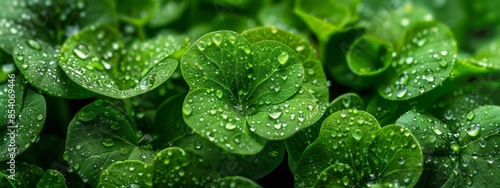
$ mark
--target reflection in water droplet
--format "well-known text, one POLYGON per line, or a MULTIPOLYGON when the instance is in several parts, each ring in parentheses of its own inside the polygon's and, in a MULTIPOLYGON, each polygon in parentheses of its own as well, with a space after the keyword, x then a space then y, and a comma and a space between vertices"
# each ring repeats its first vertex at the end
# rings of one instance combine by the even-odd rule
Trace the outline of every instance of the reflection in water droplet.
POLYGON ((358 141, 361 140, 361 139, 363 135, 362 131, 359 129, 355 129, 357 130, 353 131, 352 136, 354 139, 358 141))
POLYGON ((87 111, 84 111, 80 112, 80 113, 78 117, 79 120, 82 121, 86 122, 94 120, 97 116, 97 114, 91 111, 85 112, 87 111))
POLYGON ((467 120, 468 120, 470 121, 474 119, 475 115, 476 114, 472 111, 470 112, 466 115, 467 120))
POLYGON ((202 148, 202 142, 200 141, 195 141, 194 144, 194 148, 198 150, 202 148))
POLYGON ((186 104, 184 105, 183 106, 182 111, 185 116, 189 116, 192 112, 192 108, 191 105, 187 104, 186 104))
POLYGON ((155 80, 155 75, 150 75, 143 77, 140 82, 139 85, 139 86, 141 90, 145 90, 149 89, 154 86, 155 80))
POLYGON ((430 69, 426 69, 425 71, 424 78, 429 82, 433 82, 435 78, 434 79, 433 71, 430 69))
POLYGON ((234 130, 236 128, 236 124, 234 124, 230 122, 229 122, 225 124, 225 129, 230 130, 234 130))
POLYGON ((473 137, 478 135, 480 131, 480 127, 479 124, 473 123, 475 124, 471 124, 469 128, 467 130, 467 134, 473 137))
POLYGON ((221 97, 222 99, 223 93, 221 90, 217 90, 216 92, 216 96, 220 99, 221 97))
POLYGON ((399 98, 403 98, 406 94, 408 89, 406 88, 408 87, 403 86, 399 86, 397 91, 396 96, 399 98))
POLYGON ((28 47, 29 45, 32 49, 37 50, 41 50, 41 46, 40 43, 39 43, 36 41, 32 39, 28 39, 30 40, 27 40, 28 47))
POLYGON ((289 54, 287 52, 283 52, 278 56, 278 60, 281 65, 283 65, 287 62, 289 58, 289 54))
POLYGON ((44 116, 41 114, 40 113, 37 117, 38 122, 39 121, 43 120, 44 116))
POLYGON ((87 59, 89 56, 90 51, 89 50, 87 46, 83 44, 78 44, 74 47, 73 52, 78 58, 83 59, 87 59))
POLYGON ((278 111, 274 112, 269 112, 269 116, 273 119, 277 119, 281 116, 282 112, 281 111, 278 111))
POLYGON ((114 145, 114 141, 113 143, 112 139, 108 138, 106 140, 102 142, 102 145, 105 147, 109 148, 113 146, 114 145))
POLYGON ((222 40, 222 35, 219 33, 217 33, 212 36, 212 41, 218 46, 221 44, 222 40))
POLYGON ((203 41, 199 41, 197 44, 198 49, 201 51, 203 51, 206 47, 206 43, 203 41))

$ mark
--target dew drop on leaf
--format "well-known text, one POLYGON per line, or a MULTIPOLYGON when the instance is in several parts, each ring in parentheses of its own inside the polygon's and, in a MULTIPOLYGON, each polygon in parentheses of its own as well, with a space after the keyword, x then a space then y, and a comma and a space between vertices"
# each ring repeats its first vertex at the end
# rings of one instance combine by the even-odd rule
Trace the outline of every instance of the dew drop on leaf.
POLYGON ((216 92, 216 96, 220 99, 221 97, 222 99, 223 93, 221 90, 217 90, 216 92))
POLYGON ((277 119, 281 116, 282 112, 281 111, 278 111, 274 112, 269 112, 269 116, 273 119, 277 119))
POLYGON ((44 116, 41 114, 39 114, 36 119, 39 121, 43 120, 44 116))
POLYGON ((435 80, 433 73, 434 72, 430 69, 426 69, 425 72, 424 78, 429 82, 434 82, 434 78, 435 80))
POLYGON ((472 111, 470 112, 466 115, 467 120, 468 120, 470 121, 474 119, 475 115, 476 114, 472 111))
POLYGON ((234 124, 230 122, 229 122, 225 124, 225 129, 230 130, 234 130, 236 128, 236 124, 234 124))
POLYGON ((125 148, 123 147, 119 149, 119 153, 123 155, 124 155, 128 154, 128 150, 125 148))
POLYGON ((480 129, 479 124, 471 124, 471 126, 467 129, 467 133, 468 135, 473 137, 478 135, 480 131, 480 129))
POLYGON ((289 58, 289 54, 287 52, 283 52, 278 56, 278 60, 281 65, 287 64, 285 63, 287 62, 289 58))
POLYGON ((89 56, 89 52, 90 52, 87 46, 83 44, 79 44, 74 47, 73 52, 77 57, 84 60, 88 58, 89 56))
POLYGON ((105 147, 109 148, 113 146, 114 145, 114 141, 113 143, 112 139, 108 138, 102 142, 102 145, 105 147))
POLYGON ((203 41, 199 41, 197 44, 198 49, 201 51, 203 51, 206 47, 206 43, 203 41))
POLYGON ((41 46, 40 43, 39 43, 36 41, 32 39, 31 39, 27 40, 27 42, 28 46, 35 50, 41 50, 41 46))
POLYGON ((194 148, 198 150, 200 150, 202 147, 202 142, 200 141, 195 141, 194 144, 194 148))
POLYGON ((79 114, 78 119, 81 121, 86 122, 94 120, 97 116, 95 112, 90 111, 86 112, 87 111, 83 111, 79 114))
POLYGON ((272 158, 276 158, 279 154, 279 152, 274 150, 270 152, 269 151, 269 156, 272 158))
POLYGON ((399 86, 397 91, 396 96, 399 98, 403 98, 406 94, 408 89, 406 88, 408 87, 403 86, 399 86))
POLYGON ((145 90, 149 89, 154 86, 155 80, 155 75, 148 75, 144 77, 140 80, 139 86, 141 90, 145 90))
POLYGON ((354 139, 358 141, 361 140, 362 136, 363 136, 363 132, 359 129, 357 129, 353 131, 352 136, 354 139))
POLYGON ((79 162, 78 164, 77 162, 73 167, 74 170, 78 171, 80 166, 79 162))
POLYGON ((222 35, 219 33, 217 33, 212 36, 212 41, 218 46, 221 44, 222 40, 222 35))
POLYGON ((192 113, 192 109, 191 105, 187 104, 186 104, 184 105, 183 106, 182 111, 184 115, 188 116, 192 113))

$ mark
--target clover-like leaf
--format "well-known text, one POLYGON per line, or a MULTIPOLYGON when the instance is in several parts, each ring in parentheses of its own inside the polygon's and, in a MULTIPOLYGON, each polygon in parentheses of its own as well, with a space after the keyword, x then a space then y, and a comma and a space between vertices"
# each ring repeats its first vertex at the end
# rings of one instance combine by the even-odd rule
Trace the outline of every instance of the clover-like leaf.
POLYGON ((355 9, 359 2, 358 0, 348 1, 321 1, 313 0, 315 1, 296 0, 295 3, 294 12, 301 18, 318 37, 321 41, 327 41, 329 35, 335 32, 342 30, 347 25, 352 22, 356 21, 358 17, 357 11, 355 9))
POLYGON ((370 76, 379 74, 389 67, 391 63, 393 56, 393 48, 391 44, 381 40, 369 35, 366 35, 360 38, 359 38, 352 44, 347 55, 347 61, 348 65, 352 72, 360 76, 370 76))
POLYGON ((25 151, 36 141, 43 128, 46 116, 46 105, 44 97, 40 94, 35 92, 31 89, 27 89, 22 76, 19 75, 4 84, 0 85, 0 93, 2 94, 0 98, 1 105, 0 120, 0 132, 2 135, 0 141, 0 161, 13 160, 18 155, 25 151))
POLYGON ((15 163, 13 168, 9 168, 10 164, 2 163, 0 173, 0 186, 5 187, 35 187, 40 179, 43 175, 43 169, 35 165, 23 163, 15 163), (13 170, 8 169, 14 169, 13 170))
POLYGON ((185 150, 190 151, 204 157, 219 174, 223 176, 242 176, 254 179, 259 179, 276 169, 283 159, 285 154, 284 144, 280 141, 276 141, 268 142, 265 146, 259 153, 252 155, 241 155, 229 153, 206 139, 194 133, 184 122, 182 118, 182 108, 184 95, 180 95, 167 99, 159 108, 155 120, 154 133, 153 137, 158 137, 155 142, 159 149, 167 146, 172 147, 179 147, 185 150))
POLYGON ((296 186, 303 187, 339 186, 346 187, 359 187, 368 185, 399 186, 410 187, 414 185, 418 180, 422 171, 423 156, 417 141, 406 128, 396 125, 391 125, 381 128, 376 119, 368 113, 354 109, 349 109, 336 112, 331 115, 323 122, 318 139, 306 148, 297 166, 297 170, 295 174, 296 186))
POLYGON ((118 161, 114 163, 101 173, 98 186, 96 187, 103 188, 128 187, 152 187, 153 167, 152 165, 149 165, 140 161, 130 160, 123 161, 118 161), (117 174, 123 174, 118 176, 117 174))
POLYGON ((133 97, 147 92, 157 87, 169 78, 173 73, 177 65, 177 60, 168 57, 169 55, 178 50, 184 44, 185 37, 171 35, 158 37, 147 41, 134 41, 127 49, 123 49, 123 45, 120 33, 110 26, 103 25, 89 27, 65 41, 60 53, 59 65, 68 76, 75 82, 85 88, 96 93, 107 96, 121 99, 133 97))
POLYGON ((313 95, 302 87, 304 76, 304 68, 295 52, 287 46, 279 42, 266 40, 251 44, 239 34, 231 31, 217 31, 205 35, 195 42, 186 52, 182 58, 181 66, 183 75, 191 89, 185 100, 183 108, 183 115, 186 122, 196 133, 208 139, 228 151, 240 154, 254 154, 258 152, 264 147, 266 139, 277 140, 289 137, 299 130, 313 124, 319 115, 320 109, 313 95))
POLYGON ((52 169, 50 169, 46 171, 42 177, 38 182, 36 185, 36 187, 42 187, 61 188, 67 188, 66 184, 66 180, 62 174, 56 170, 52 169))
POLYGON ((59 67, 57 61, 59 53, 59 48, 54 49, 51 45, 45 42, 32 39, 21 40, 20 41, 13 50, 14 60, 20 71, 28 81, 31 84, 43 92, 53 96, 68 98, 85 98, 96 95, 85 89, 71 80, 69 78, 59 67))
POLYGON ((332 101, 321 118, 308 128, 304 129, 291 137, 285 140, 285 146, 289 156, 288 161, 290 169, 292 173, 296 173, 296 167, 305 149, 318 138, 321 126, 324 120, 329 116, 335 112, 346 109, 364 109, 364 103, 362 99, 357 94, 353 93, 347 93, 338 97, 332 101))
POLYGON ((388 69, 387 78, 378 88, 380 94, 385 98, 391 100, 405 100, 417 97, 433 89, 441 84, 449 76, 455 60, 457 52, 456 48, 456 44, 448 28, 444 25, 434 22, 419 22, 408 28, 406 32, 401 45, 397 51, 397 55, 388 69))
POLYGON ((136 145, 139 139, 129 120, 122 110, 114 104, 108 101, 98 100, 81 109, 75 116, 68 127, 66 146, 63 157, 69 164, 71 169, 77 173, 86 183, 96 186, 100 175, 102 171, 116 161, 129 160, 139 160, 147 163, 151 162, 153 153, 136 145))
POLYGON ((154 16, 158 10, 160 1, 150 0, 139 1, 133 0, 126 0, 116 4, 118 5, 115 7, 117 8, 118 16, 120 19, 138 26, 142 26, 154 16))
POLYGON ((397 123, 407 127, 414 135, 422 147, 422 151, 426 158, 425 162, 425 175, 420 182, 421 185, 429 185, 443 187, 486 187, 500 184, 497 176, 499 167, 500 153, 497 149, 499 138, 500 117, 499 119, 500 106, 482 106, 467 113, 462 120, 455 123, 449 124, 444 123, 425 111, 414 109, 401 116, 397 121, 397 123))

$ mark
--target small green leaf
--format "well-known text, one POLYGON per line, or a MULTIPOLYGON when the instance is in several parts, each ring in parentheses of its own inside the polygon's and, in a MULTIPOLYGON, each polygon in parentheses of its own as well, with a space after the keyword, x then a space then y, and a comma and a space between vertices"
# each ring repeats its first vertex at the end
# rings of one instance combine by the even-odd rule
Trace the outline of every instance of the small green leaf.
POLYGON ((299 130, 312 124, 320 114, 321 110, 313 96, 310 92, 305 92, 305 88, 301 86, 304 78, 304 69, 301 61, 293 50, 279 42, 266 40, 251 44, 239 34, 229 31, 217 31, 205 35, 193 44, 183 56, 181 68, 185 79, 191 89, 184 102, 183 110, 186 123, 198 134, 231 152, 241 154, 254 154, 262 150, 265 143, 265 139, 278 140, 289 137, 299 130), (215 113, 208 113, 214 110, 215 113))
POLYGON ((322 1, 316 0, 312 1, 296 0, 295 3, 294 11, 309 27, 318 37, 322 41, 327 41, 328 37, 333 33, 342 30, 347 25, 357 20, 358 16, 356 9, 356 7, 359 2, 358 0, 350 1, 322 1))
POLYGON ((122 43, 120 34, 113 28, 109 26, 102 26, 94 27, 92 26, 74 35, 66 41, 61 49, 59 65, 66 74, 76 83, 89 90, 109 97, 123 99, 139 95, 147 92, 157 87, 169 78, 173 73, 177 65, 177 61, 168 57, 180 48, 184 42, 185 38, 178 36, 171 35, 158 37, 147 41, 133 41, 129 47, 125 50, 122 43))
POLYGON ((321 118, 308 128, 304 129, 293 136, 285 140, 285 145, 289 156, 288 161, 292 173, 296 173, 296 167, 306 147, 316 140, 318 137, 322 123, 326 118, 335 112, 346 109, 364 109, 364 104, 361 98, 357 94, 353 93, 347 93, 338 97, 332 101, 321 118))
POLYGON ((171 23, 179 19, 186 10, 191 3, 190 1, 174 0, 163 0, 159 2, 159 9, 157 13, 152 17, 148 24, 153 27, 159 27, 170 24, 171 23))
POLYGON ((14 174, 9 171, 11 165, 4 163, 1 164, 0 177, 0 186, 5 187, 36 187, 37 183, 42 178, 44 171, 39 167, 31 164, 21 163, 17 163, 16 161, 14 169, 15 173, 13 177, 14 179, 8 177, 14 174))
POLYGON ((19 75, 17 75, 12 85, 8 82, 0 86, 0 93, 4 93, 0 99, 2 105, 0 108, 2 110, 1 115, 2 120, 0 122, 7 123, 0 125, 1 138, 0 141, 0 161, 8 161, 27 150, 32 144, 36 142, 43 128, 46 117, 46 105, 44 97, 30 89, 25 89, 24 79, 19 75), (9 116, 13 117, 12 120, 9 116), (9 96, 15 96, 12 98, 9 96))
POLYGON ((369 185, 399 186, 412 187, 418 180, 422 171, 423 158, 417 141, 406 128, 395 125, 390 125, 381 129, 376 119, 368 113, 354 109, 349 109, 336 112, 331 115, 323 122, 318 139, 306 148, 297 166, 297 170, 295 174, 296 186, 301 187, 310 187, 316 184, 316 187, 327 186, 359 187, 369 185))
POLYGON ((140 161, 130 160, 123 161, 118 161, 114 163, 101 173, 98 186, 96 187, 103 188, 128 187, 152 187, 153 167, 152 165, 149 165, 140 161))
POLYGON ((381 73, 387 69, 392 61, 394 51, 391 44, 373 37, 373 36, 366 35, 362 37, 357 39, 351 46, 347 55, 347 61, 348 65, 352 72, 360 76, 368 76, 377 75, 381 73))
POLYGON ((499 64, 500 58, 500 54, 499 56, 500 50, 500 46, 499 48, 500 42, 500 38, 497 38, 497 39, 484 46, 483 46, 476 51, 475 58, 479 61, 474 61, 471 63, 476 63, 476 66, 483 68, 492 69, 498 71, 500 70, 500 62, 499 64))
POLYGON ((127 0, 116 3, 117 7, 118 17, 122 20, 133 24, 137 26, 142 26, 147 22, 155 15, 158 10, 160 1, 150 0, 136 1, 138 0, 127 0))
POLYGON ((450 32, 446 26, 435 22, 419 22, 407 29, 402 45, 397 49, 397 55, 393 61, 388 71, 386 80, 379 86, 378 90, 381 96, 390 100, 405 100, 417 97, 433 89, 441 84, 449 76, 455 60, 457 52, 456 48, 456 44, 450 32))
POLYGON ((496 149, 499 138, 499 132, 500 120, 498 114, 500 111, 500 107, 496 106, 482 106, 467 113, 459 122, 451 124, 445 124, 427 112, 414 109, 408 112, 399 118, 397 122, 412 131, 422 147, 423 154, 426 155, 425 166, 426 173, 420 184, 447 187, 463 187, 467 186, 476 187, 484 187, 500 184, 495 174, 497 174, 498 160, 500 160, 500 154, 496 149))
POLYGON ((136 131, 132 128, 132 124, 122 110, 114 104, 107 101, 99 100, 82 108, 75 116, 68 127, 66 146, 63 156, 70 166, 71 170, 75 171, 86 183, 96 186, 100 175, 102 171, 116 161, 129 160, 139 160, 149 164, 152 160, 152 152, 141 148, 136 145, 138 141, 136 131))
POLYGON ((13 50, 14 59, 16 64, 20 71, 28 81, 31 84, 41 91, 50 95, 59 97, 79 99, 80 98, 87 98, 93 96, 93 93, 83 88, 68 78, 68 77, 59 67, 57 61, 58 54, 59 49, 55 49, 46 42, 30 39, 28 40, 21 40, 13 50))
POLYGON ((36 187, 45 188, 43 187, 60 188, 67 188, 66 183, 66 179, 63 177, 65 176, 56 170, 50 169, 46 171, 43 176, 39 181, 36 186, 36 187))

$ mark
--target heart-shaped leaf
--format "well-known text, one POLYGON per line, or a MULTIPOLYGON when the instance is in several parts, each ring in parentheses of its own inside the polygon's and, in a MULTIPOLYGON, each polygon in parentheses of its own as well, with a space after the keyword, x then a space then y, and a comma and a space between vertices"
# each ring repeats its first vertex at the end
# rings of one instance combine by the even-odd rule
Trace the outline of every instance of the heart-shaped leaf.
POLYGON ((129 120, 122 110, 114 104, 108 101, 99 100, 86 106, 77 113, 69 125, 68 130, 65 150, 63 157, 74 171, 87 183, 96 186, 100 175, 102 171, 116 161, 129 160, 139 160, 149 164, 152 160, 153 152, 143 149, 136 145, 139 139, 129 120))
POLYGON ((327 108, 321 119, 308 128, 304 129, 291 137, 285 140, 286 148, 289 156, 288 161, 292 173, 296 173, 296 167, 305 149, 318 138, 321 126, 324 120, 329 116, 335 112, 346 109, 364 109, 364 103, 362 99, 357 94, 353 93, 347 93, 340 96, 333 100, 327 108))
POLYGON ((317 187, 328 186, 357 187, 379 185, 391 187, 395 186, 412 187, 418 180, 422 171, 423 159, 421 151, 417 141, 406 128, 395 125, 391 125, 381 128, 376 119, 368 113, 354 109, 349 109, 336 112, 331 115, 323 122, 318 139, 306 148, 297 166, 297 170, 295 174, 296 186, 301 187, 317 187))
POLYGON ((16 77, 4 84, 0 85, 0 101, 1 105, 0 110, 1 123, 0 128, 1 137, 0 142, 0 161, 11 160, 28 149, 36 141, 43 128, 46 116, 46 105, 44 97, 40 94, 35 92, 31 89, 27 89, 22 76, 18 75, 16 77))
POLYGON ((456 44, 448 28, 444 25, 434 22, 418 22, 407 29, 402 44, 397 51, 397 55, 388 70, 387 77, 383 83, 378 88, 380 95, 385 98, 391 100, 405 100, 417 97, 433 89, 441 84, 449 76, 455 60, 457 52, 456 48, 456 44))
POLYGON ((354 74, 361 76, 370 76, 379 74, 389 67, 393 57, 393 48, 391 44, 381 40, 369 35, 366 35, 362 37, 357 39, 351 46, 347 55, 347 62, 349 67, 354 74))
POLYGON ((75 82, 85 88, 96 93, 110 97, 123 99, 139 95, 147 92, 157 87, 169 78, 177 67, 177 60, 169 58, 169 55, 180 49, 185 41, 184 37, 171 35, 158 37, 147 41, 134 41, 127 49, 123 49, 123 43, 120 35, 113 27, 105 26, 92 26, 66 40, 60 52, 59 65, 68 76, 75 82))
POLYGON ((0 185, 3 187, 36 187, 37 183, 43 175, 43 170, 39 167, 31 164, 21 163, 15 163, 14 171, 11 172, 9 171, 10 165, 5 163, 1 163, 0 174, 0 185), (16 176, 10 176, 14 174, 16 176))
POLYGON ((413 109, 402 116, 397 121, 397 123, 407 127, 415 136, 422 147, 422 150, 426 158, 425 162, 425 174, 420 183, 422 185, 430 185, 438 187, 487 187, 493 185, 499 185, 500 183, 497 177, 500 157, 500 152, 496 149, 499 141, 500 119, 500 107, 496 106, 482 106, 471 111, 464 115, 462 120, 449 124, 444 123, 427 112, 416 109, 413 109))
POLYGON ((185 79, 191 89, 184 102, 183 113, 186 123, 198 134, 208 139, 217 145, 231 152, 241 154, 254 154, 260 151, 265 146, 266 139, 277 140, 289 137, 299 130, 312 124, 320 114, 320 108, 316 103, 312 94, 301 87, 304 77, 304 69, 295 52, 287 46, 279 42, 266 40, 251 45, 247 40, 237 33, 229 31, 217 31, 205 35, 195 42, 186 52, 182 58, 181 68, 185 79))
POLYGON ((95 95, 91 92, 83 88, 71 80, 69 78, 59 67, 57 60, 59 49, 55 49, 49 44, 45 42, 32 39, 27 40, 21 40, 13 50, 14 60, 20 71, 29 82, 31 84, 43 92, 53 96, 68 98, 86 98, 95 95))
POLYGON ((46 171, 43 176, 38 182, 36 186, 37 187, 42 187, 61 188, 67 188, 66 184, 66 180, 62 174, 56 170, 52 169, 50 169, 46 171))
POLYGON ((118 161, 113 163, 105 170, 101 173, 99 181, 99 185, 96 187, 103 188, 128 187, 152 187, 153 167, 152 165, 149 165, 140 161, 128 160, 123 161, 118 161), (117 174, 123 174, 118 176, 117 174))

